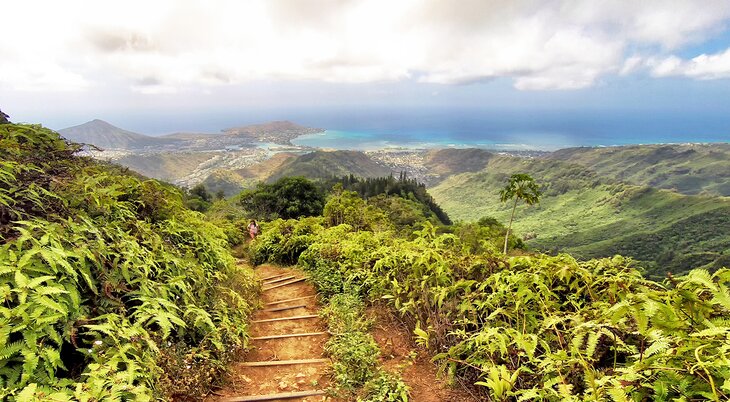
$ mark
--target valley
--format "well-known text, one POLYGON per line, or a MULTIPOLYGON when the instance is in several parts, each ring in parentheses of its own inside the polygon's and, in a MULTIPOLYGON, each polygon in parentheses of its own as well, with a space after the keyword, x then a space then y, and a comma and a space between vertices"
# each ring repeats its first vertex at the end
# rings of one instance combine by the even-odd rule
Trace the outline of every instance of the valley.
MULTIPOLYGON (((245 400, 321 396, 326 400, 399 401, 514 399, 575 400, 698 396, 712 400, 726 400, 727 368, 728 264, 730 203, 727 196, 692 195, 625 182, 577 164, 543 155, 514 155, 472 149, 420 150, 391 154, 348 151, 271 154, 243 168, 217 169, 215 174, 246 180, 254 187, 237 196, 212 200, 201 186, 188 192, 113 164, 94 161, 83 148, 38 125, 1 124, 0 137, 4 158, 0 166, 0 292, 5 293, 0 341, 5 386, 0 395, 15 400, 87 400, 97 395, 111 395, 120 400, 245 400), (538 206, 519 206, 513 235, 501 222, 509 220, 510 207, 498 201, 500 188, 518 172, 532 175, 542 189, 538 206), (290 303, 303 292, 317 303, 278 307, 256 312, 263 303, 290 303), (260 231, 245 232, 251 216, 260 221, 260 231), (687 365, 707 365, 704 377, 686 369, 687 365), (400 166, 429 179, 429 190, 400 166), (391 313, 395 320, 386 328, 380 323, 391 313), (627 388, 639 372, 645 380, 627 388)), ((170 152, 164 161, 130 151, 124 157, 145 156, 140 171, 179 170, 187 178, 219 155, 215 152, 170 152)))
POLYGON ((297 136, 324 131, 287 122, 276 122, 226 129, 219 134, 174 134, 161 137, 144 136, 95 120, 82 126, 61 130, 75 140, 92 144, 105 150, 87 150, 94 157, 125 166, 141 174, 188 188, 201 184, 212 194, 221 193, 230 197, 261 182, 271 182, 294 175, 315 179, 349 176, 373 178, 403 173, 427 186, 435 199, 453 220, 472 222, 488 216, 504 222, 509 220, 509 206, 499 202, 498 193, 509 175, 520 172, 533 175, 545 193, 538 206, 520 208, 513 229, 532 248, 552 253, 569 252, 581 258, 603 257, 621 254, 638 259, 651 277, 662 277, 668 272, 684 272, 690 268, 704 267, 714 270, 730 261, 730 163, 730 144, 675 144, 561 149, 553 152, 529 151, 496 152, 483 149, 385 149, 369 151, 328 151, 291 146, 291 140, 297 136))

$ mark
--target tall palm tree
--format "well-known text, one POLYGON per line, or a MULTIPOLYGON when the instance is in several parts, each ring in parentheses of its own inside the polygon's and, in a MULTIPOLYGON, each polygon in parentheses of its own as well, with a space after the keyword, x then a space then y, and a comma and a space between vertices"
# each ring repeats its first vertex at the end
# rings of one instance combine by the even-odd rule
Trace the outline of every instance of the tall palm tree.
POLYGON ((532 205, 538 203, 539 199, 542 194, 534 180, 529 174, 512 174, 506 187, 500 191, 500 198, 503 203, 514 198, 513 208, 505 237, 503 254, 507 254, 507 249, 508 239, 513 221, 517 205, 519 200, 523 201, 528 205, 532 205))

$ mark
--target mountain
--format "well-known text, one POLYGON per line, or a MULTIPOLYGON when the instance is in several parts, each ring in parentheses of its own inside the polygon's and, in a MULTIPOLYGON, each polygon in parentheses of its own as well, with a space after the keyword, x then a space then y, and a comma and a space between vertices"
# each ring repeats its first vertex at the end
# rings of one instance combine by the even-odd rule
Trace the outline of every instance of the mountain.
POLYGON ((286 176, 302 176, 312 179, 324 179, 352 175, 365 178, 383 177, 397 172, 379 162, 374 160, 364 153, 357 151, 317 151, 300 155, 289 153, 281 153, 275 154, 270 158, 239 169, 214 169, 202 182, 208 191, 214 193, 221 190, 228 196, 236 194, 245 188, 253 187, 257 182, 272 182, 286 176))
POLYGON ((267 179, 271 181, 287 176, 303 176, 309 178, 323 178, 338 177, 352 174, 352 175, 365 178, 370 177, 380 177, 389 175, 394 172, 390 168, 374 160, 364 153, 357 151, 315 151, 298 157, 285 163, 267 179))
POLYGON ((244 168, 235 170, 225 169, 218 169, 212 172, 202 183, 209 192, 214 194, 221 190, 227 196, 235 195, 245 188, 253 187, 256 183, 265 181, 274 175, 285 165, 289 164, 299 156, 291 153, 279 153, 262 162, 257 163, 244 168))
POLYGON ((102 120, 96 119, 79 125, 59 130, 58 131, 63 137, 71 141, 86 144, 90 144, 103 149, 111 149, 140 150, 149 147, 168 145, 173 145, 181 142, 175 139, 158 138, 136 133, 122 129, 102 120))
POLYGON ((529 173, 542 187, 544 192, 540 204, 533 207, 519 206, 514 225, 516 232, 528 239, 528 244, 538 249, 555 252, 568 252, 582 258, 600 257, 623 254, 644 262, 650 275, 661 276, 668 271, 683 272, 688 269, 703 266, 713 269, 730 262, 730 199, 725 197, 683 195, 672 191, 623 183, 609 177, 603 177, 581 165, 552 159, 530 159, 505 156, 492 157, 483 171, 453 175, 429 190, 438 204, 454 219, 472 221, 489 216, 505 221, 509 220, 510 206, 499 201, 499 190, 504 187, 509 176, 515 173, 529 173))
POLYGON ((685 194, 702 194, 730 196, 730 144, 719 143, 717 144, 692 144, 646 145, 593 148, 572 148, 560 150, 549 154, 548 159, 564 161, 581 165, 603 176, 635 184, 673 190, 685 194))

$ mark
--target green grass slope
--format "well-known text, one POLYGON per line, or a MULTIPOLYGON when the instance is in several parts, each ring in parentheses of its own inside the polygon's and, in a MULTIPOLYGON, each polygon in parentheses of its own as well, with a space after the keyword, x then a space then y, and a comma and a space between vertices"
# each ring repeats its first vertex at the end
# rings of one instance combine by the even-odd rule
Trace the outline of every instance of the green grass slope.
POLYGON ((375 161, 363 153, 356 151, 317 151, 311 153, 302 155, 295 159, 289 161, 283 165, 269 176, 268 181, 274 181, 283 177, 292 176, 302 176, 312 179, 338 177, 352 175, 365 178, 370 177, 379 177, 386 176, 392 173, 391 169, 375 161))
POLYGON ((691 268, 708 265, 709 269, 728 264, 730 244, 730 199, 722 197, 688 196, 669 191, 612 182, 598 178, 596 174, 578 166, 558 161, 499 157, 491 160, 484 171, 453 176, 428 191, 453 219, 473 221, 485 216, 492 216, 508 222, 510 210, 508 205, 500 203, 498 192, 504 186, 509 175, 519 172, 529 173, 543 186, 545 193, 539 205, 533 207, 519 206, 514 227, 520 234, 534 238, 527 243, 533 247, 554 252, 563 251, 585 258, 623 254, 645 262, 651 275, 663 275, 666 271, 683 272, 691 268))
POLYGON ((582 165, 603 176, 635 184, 673 190, 685 194, 730 195, 730 144, 682 144, 680 145, 645 145, 599 148, 571 148, 553 152, 548 158, 582 165))

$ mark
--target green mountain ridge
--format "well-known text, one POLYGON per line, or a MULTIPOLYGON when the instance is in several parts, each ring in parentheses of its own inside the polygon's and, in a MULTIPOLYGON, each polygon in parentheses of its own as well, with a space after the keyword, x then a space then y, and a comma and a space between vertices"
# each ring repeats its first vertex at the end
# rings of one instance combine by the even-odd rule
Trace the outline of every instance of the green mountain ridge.
POLYGON ((548 158, 578 164, 607 177, 635 184, 673 190, 685 194, 730 195, 730 144, 720 143, 718 144, 696 144, 650 145, 590 148, 572 148, 559 150, 549 154, 548 158))
POLYGON ((726 252, 730 247, 730 197, 690 196, 670 191, 622 183, 612 179, 607 179, 579 165, 553 160, 519 158, 500 156, 491 160, 483 171, 452 176, 429 190, 436 201, 455 219, 474 221, 485 216, 491 216, 503 221, 508 220, 510 209, 508 205, 500 203, 498 193, 509 175, 519 172, 529 173, 542 185, 545 193, 539 205, 532 207, 520 207, 514 225, 515 230, 529 240, 528 244, 538 249, 554 252, 569 252, 581 258, 601 257, 622 254, 646 262, 651 274, 660 275, 667 271, 677 272, 700 266, 717 267, 730 256, 726 252))
POLYGON ((271 181, 288 176, 303 176, 311 179, 316 178, 325 178, 352 175, 365 178, 372 178, 386 176, 394 172, 391 169, 375 161, 363 153, 358 151, 317 151, 302 155, 281 166, 278 170, 269 176, 267 180, 271 181))

